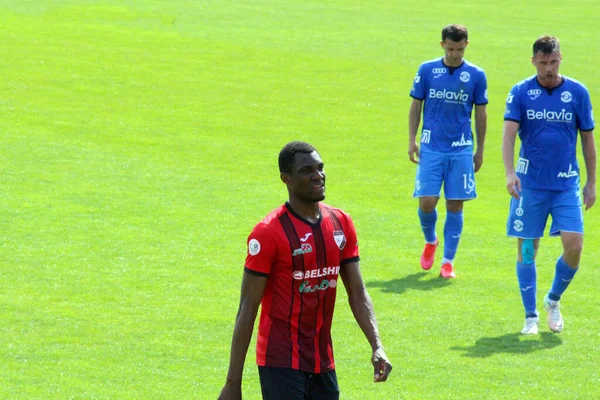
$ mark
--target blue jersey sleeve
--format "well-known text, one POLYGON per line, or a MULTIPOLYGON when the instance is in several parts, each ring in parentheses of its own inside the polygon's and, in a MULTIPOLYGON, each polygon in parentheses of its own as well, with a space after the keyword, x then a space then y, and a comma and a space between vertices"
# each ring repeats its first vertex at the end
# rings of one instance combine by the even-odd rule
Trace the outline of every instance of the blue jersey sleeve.
POLYGON ((479 106, 488 104, 487 83, 487 79, 485 73, 481 71, 479 78, 476 84, 474 96, 474 104, 479 106))
POLYGON ((419 69, 414 79, 414 82, 410 94, 410 96, 416 99, 420 100, 424 100, 426 96, 426 90, 425 83, 426 79, 424 65, 422 64, 419 69))
POLYGON ((577 108, 577 128, 581 131, 589 131, 594 130, 595 124, 593 116, 593 112, 589 93, 587 89, 583 88, 580 102, 577 108))
POLYGON ((506 106, 504 116, 504 120, 514 121, 515 122, 520 123, 522 119, 518 87, 516 86, 511 89, 508 95, 506 101, 506 106))

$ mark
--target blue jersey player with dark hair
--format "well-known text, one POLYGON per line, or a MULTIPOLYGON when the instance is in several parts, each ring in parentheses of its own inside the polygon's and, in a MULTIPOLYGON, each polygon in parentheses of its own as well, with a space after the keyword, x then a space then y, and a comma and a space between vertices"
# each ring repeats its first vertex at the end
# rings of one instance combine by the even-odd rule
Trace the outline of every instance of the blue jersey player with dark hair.
POLYGON ((408 154, 411 161, 418 164, 413 197, 419 198, 418 214, 426 242, 420 261, 422 269, 429 270, 432 266, 438 242, 436 231, 437 207, 443 182, 447 210, 444 228, 444 252, 440 275, 444 278, 455 278, 453 264, 463 227, 463 202, 476 198, 475 173, 482 167, 484 145, 487 123, 487 81, 483 69, 463 59, 468 42, 468 32, 464 26, 455 24, 443 27, 441 44, 445 56, 421 63, 410 94, 413 99, 409 113, 409 135, 408 154), (477 147, 474 153, 471 117, 474 106, 477 147), (422 112, 423 118, 419 147, 416 138, 422 112))
POLYGON ((583 190, 583 201, 586 210, 594 205, 596 198, 596 151, 593 133, 594 122, 589 92, 583 84, 558 73, 562 58, 559 41, 556 37, 542 36, 534 42, 532 62, 538 73, 518 83, 512 88, 506 101, 503 138, 503 159, 505 167, 507 190, 512 197, 507 225, 507 235, 518 238, 516 271, 525 313, 525 323, 521 334, 538 334, 539 318, 536 306, 536 256, 540 239, 543 235, 548 217, 553 216, 549 234, 561 237, 563 252, 556 262, 554 280, 543 301, 544 308, 548 313, 548 325, 550 330, 557 333, 562 331, 564 324, 559 301, 578 270, 583 244, 583 215, 580 194, 580 172, 576 154, 577 137, 581 135, 582 151, 585 162, 587 181, 583 190), (514 163, 514 147, 517 134, 522 142, 516 169, 514 163))

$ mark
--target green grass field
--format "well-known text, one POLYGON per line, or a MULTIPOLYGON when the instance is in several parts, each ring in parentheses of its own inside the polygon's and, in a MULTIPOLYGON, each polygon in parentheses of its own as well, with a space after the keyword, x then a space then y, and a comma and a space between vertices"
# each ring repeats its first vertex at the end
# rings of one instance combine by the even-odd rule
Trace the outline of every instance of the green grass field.
MULTIPOLYGON (((600 398, 598 267, 600 256, 600 205, 586 213, 586 240, 581 269, 562 301, 567 326, 561 335, 550 334, 544 323, 538 337, 519 337, 523 313, 514 271, 516 244, 504 235, 508 205, 500 149, 504 101, 511 85, 535 72, 529 61, 531 44, 543 32, 559 36, 564 57, 561 72, 586 84, 596 105, 600 104, 600 77, 597 73, 600 9, 594 0, 560 1, 452 2, 282 0, 122 1, 0 1, 1 80, 0 193, 0 399, 215 399, 225 379, 248 235, 255 223, 288 198, 277 171, 277 153, 288 140, 306 140, 320 149, 328 175, 327 202, 351 213, 359 234, 363 275, 374 302, 383 341, 395 369, 386 384, 373 384, 369 346, 354 320, 340 287, 333 331, 341 399, 583 399, 600 398), (471 41, 465 57, 485 69, 489 80, 488 133, 483 169, 477 174, 479 199, 466 205, 465 228, 455 266, 459 277, 450 283, 437 278, 438 261, 433 272, 421 272, 418 261, 423 242, 412 194, 415 169, 406 156, 409 91, 419 63, 443 54, 438 42, 442 26, 457 22, 468 26, 471 41)), ((538 254, 538 305, 551 280, 561 241, 545 238, 538 254)), ((247 359, 243 387, 245 399, 261 398, 252 340, 247 359)))

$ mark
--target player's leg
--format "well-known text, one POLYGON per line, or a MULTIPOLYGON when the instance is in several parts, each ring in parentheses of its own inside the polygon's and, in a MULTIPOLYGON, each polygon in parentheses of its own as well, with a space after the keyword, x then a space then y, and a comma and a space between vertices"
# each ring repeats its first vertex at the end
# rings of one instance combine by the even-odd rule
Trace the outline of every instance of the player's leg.
POLYGON ((544 306, 548 314, 548 324, 550 329, 555 332, 561 332, 564 326, 564 320, 560 311, 560 305, 559 301, 573 279, 578 269, 583 246, 583 218, 581 201, 578 190, 556 193, 551 212, 553 219, 550 234, 554 236, 560 234, 563 247, 563 252, 556 262, 555 273, 552 285, 544 300, 544 306))
POLYGON ((464 201, 470 200, 476 198, 475 177, 472 155, 466 153, 465 155, 450 156, 445 168, 444 190, 446 201, 446 219, 444 229, 444 256, 442 260, 441 276, 444 278, 452 278, 456 276, 453 269, 454 260, 463 230, 463 209, 464 201))
POLYGON ((456 276, 453 269, 453 263, 458 247, 463 228, 463 210, 464 200, 446 200, 446 210, 447 210, 444 228, 444 252, 442 262, 442 266, 440 274, 443 278, 453 278, 456 276))
POLYGON ((444 161, 443 156, 430 153, 421 153, 420 162, 417 168, 415 187, 413 197, 419 198, 419 204, 418 215, 426 243, 421 258, 421 267, 426 270, 430 269, 433 263, 438 242, 436 232, 437 213, 436 206, 439 198, 443 177, 443 170, 442 165, 444 161))
POLYGON ((288 368, 262 367, 258 367, 263 400, 275 400, 282 399, 305 400, 309 391, 310 379, 310 374, 302 371, 295 370, 288 368))
POLYGON ((521 334, 538 334, 539 314, 536 307, 537 281, 535 260, 539 245, 539 239, 543 234, 549 213, 550 207, 548 199, 548 193, 544 191, 529 190, 525 188, 521 191, 519 199, 511 198, 507 228, 507 236, 518 237, 517 246, 517 252, 516 273, 525 314, 525 324, 521 334))
POLYGON ((522 303, 525 310, 525 324, 521 333, 526 334, 537 334, 539 325, 539 315, 536 305, 537 281, 535 259, 539 245, 539 239, 526 239, 518 238, 517 260, 516 267, 516 273, 521 295, 522 303))
POLYGON ((314 374, 311 375, 310 384, 310 389, 308 399, 311 400, 339 400, 340 393, 335 370, 326 373, 314 374))

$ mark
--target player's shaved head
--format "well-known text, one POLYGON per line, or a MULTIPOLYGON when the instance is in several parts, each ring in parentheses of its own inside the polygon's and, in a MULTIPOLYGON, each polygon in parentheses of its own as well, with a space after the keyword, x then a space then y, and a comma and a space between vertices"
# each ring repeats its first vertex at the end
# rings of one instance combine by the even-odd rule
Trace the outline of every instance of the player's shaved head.
POLYGON ((451 40, 454 42, 460 42, 463 40, 468 41, 468 32, 466 27, 462 25, 458 24, 447 25, 447 26, 443 28, 442 33, 442 41, 445 41, 447 39, 451 40))
POLYGON ((533 56, 541 52, 546 55, 550 55, 554 52, 560 52, 560 43, 558 38, 553 36, 541 36, 534 42, 533 47, 533 56))
POLYGON ((294 141, 285 145, 280 152, 278 160, 280 172, 291 172, 294 162, 296 153, 304 153, 309 154, 317 150, 311 145, 305 142, 298 141, 294 141))

